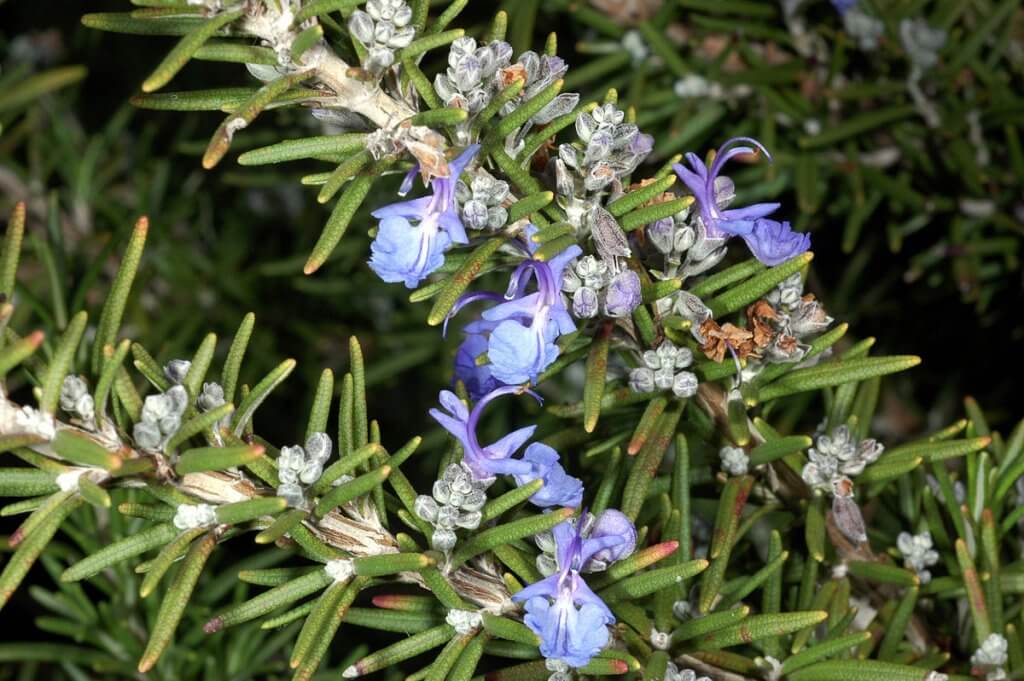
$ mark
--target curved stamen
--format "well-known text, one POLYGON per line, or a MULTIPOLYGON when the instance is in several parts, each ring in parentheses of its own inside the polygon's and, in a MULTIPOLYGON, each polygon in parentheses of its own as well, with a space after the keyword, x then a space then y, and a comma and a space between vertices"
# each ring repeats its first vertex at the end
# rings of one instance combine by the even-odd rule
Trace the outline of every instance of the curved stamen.
POLYGON ((484 408, 492 401, 498 397, 510 394, 529 394, 542 404, 543 400, 539 395, 525 386, 517 385, 498 387, 479 400, 472 410, 466 423, 469 442, 475 454, 485 456, 483 448, 479 444, 476 433, 476 429, 484 408))

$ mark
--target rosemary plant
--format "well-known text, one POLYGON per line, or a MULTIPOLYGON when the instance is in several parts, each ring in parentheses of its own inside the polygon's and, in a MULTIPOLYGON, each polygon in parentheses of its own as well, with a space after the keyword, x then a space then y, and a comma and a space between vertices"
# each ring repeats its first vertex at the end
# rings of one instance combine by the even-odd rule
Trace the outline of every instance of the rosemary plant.
POLYGON ((739 165, 769 164, 775 144, 745 135, 649 163, 665 140, 648 134, 614 89, 581 97, 553 33, 541 52, 514 49, 503 10, 472 38, 455 26, 469 0, 453 0, 437 14, 427 0, 137 0, 133 12, 86 15, 92 29, 179 37, 145 82, 134 104, 147 108, 226 113, 203 153, 202 166, 214 168, 268 109, 310 114, 323 133, 250 148, 237 158, 243 166, 304 162, 322 168, 302 180, 331 211, 303 269, 309 276, 324 268, 350 228, 373 238, 365 262, 382 286, 405 287, 434 333, 458 338, 452 371, 428 414, 442 429, 406 440, 386 431, 368 407, 368 367, 358 338, 349 339, 347 364, 321 372, 304 426, 276 443, 266 433, 279 388, 302 358, 279 359, 263 376, 251 370, 250 343, 261 334, 250 312, 226 344, 208 332, 186 357, 163 356, 122 322, 158 217, 137 219, 103 298, 82 300, 47 337, 37 324, 9 325, 28 290, 16 289, 27 206, 15 205, 0 257, 0 496, 13 498, 0 513, 24 518, 4 542, 0 608, 7 604, 37 562, 57 581, 57 591, 34 588, 31 595, 59 617, 39 617, 40 629, 76 639, 74 644, 0 643, 0 659, 60 663, 69 675, 311 679, 316 676, 511 681, 619 676, 632 679, 813 681, 1005 679, 1023 670, 1020 543, 1024 424, 1002 438, 972 399, 961 421, 891 448, 871 435, 884 377, 919 365, 918 356, 873 356, 871 337, 855 342, 808 288, 811 237, 788 222, 778 202, 751 203, 739 165), (244 64, 248 86, 194 92, 161 92, 191 59, 244 64))

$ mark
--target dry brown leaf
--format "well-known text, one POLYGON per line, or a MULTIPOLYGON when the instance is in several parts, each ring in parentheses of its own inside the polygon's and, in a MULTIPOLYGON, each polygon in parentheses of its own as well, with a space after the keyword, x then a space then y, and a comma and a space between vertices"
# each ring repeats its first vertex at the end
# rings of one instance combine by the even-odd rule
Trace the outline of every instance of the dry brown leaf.
POLYGON ((729 323, 721 327, 711 318, 702 323, 698 330, 705 340, 701 350, 711 361, 720 362, 724 360, 726 352, 731 348, 739 359, 745 359, 756 352, 752 332, 729 323))

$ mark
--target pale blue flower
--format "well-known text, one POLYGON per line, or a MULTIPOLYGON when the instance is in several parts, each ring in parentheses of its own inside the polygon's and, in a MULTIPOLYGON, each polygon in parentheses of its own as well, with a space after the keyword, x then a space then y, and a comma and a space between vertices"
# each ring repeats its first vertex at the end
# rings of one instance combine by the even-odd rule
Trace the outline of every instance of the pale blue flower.
POLYGON ((584 538, 581 533, 582 523, 563 522, 554 528, 553 533, 556 544, 556 556, 558 571, 546 578, 527 587, 512 596, 514 601, 526 603, 525 624, 541 638, 540 651, 546 658, 561 661, 574 668, 583 667, 607 645, 610 637, 607 626, 615 622, 615 617, 602 599, 593 592, 581 576, 582 567, 597 553, 624 543, 626 539, 621 536, 608 536, 584 538))
MULTIPOLYGON (((448 164, 449 177, 434 177, 430 182, 431 195, 388 205, 374 211, 372 215, 381 220, 376 238, 371 246, 370 266, 385 282, 404 282, 408 288, 414 288, 431 273, 437 270, 444 262, 444 252, 453 244, 466 244, 468 240, 455 203, 455 186, 459 176, 479 151, 479 145, 471 145, 457 158, 448 164)), ((408 191, 408 176, 399 193, 408 191)))
POLYGON ((534 443, 527 447, 522 459, 514 462, 520 467, 512 474, 519 486, 541 479, 545 482, 542 489, 529 498, 532 504, 541 507, 577 507, 582 503, 583 489, 582 481, 567 474, 561 465, 558 452, 549 446, 542 443, 534 443))
POLYGON ((529 238, 537 229, 531 224, 525 231, 525 242, 513 241, 528 257, 511 274, 509 286, 503 298, 495 293, 473 293, 462 296, 448 315, 448 320, 468 303, 484 299, 503 301, 481 313, 484 320, 467 325, 465 332, 487 334, 487 352, 490 376, 504 384, 535 383, 538 377, 558 356, 560 351, 555 341, 560 335, 575 332, 575 324, 561 296, 562 274, 566 264, 583 253, 579 246, 572 245, 550 260, 542 261, 532 257, 538 246, 529 238), (535 289, 527 294, 531 282, 535 283, 535 289))

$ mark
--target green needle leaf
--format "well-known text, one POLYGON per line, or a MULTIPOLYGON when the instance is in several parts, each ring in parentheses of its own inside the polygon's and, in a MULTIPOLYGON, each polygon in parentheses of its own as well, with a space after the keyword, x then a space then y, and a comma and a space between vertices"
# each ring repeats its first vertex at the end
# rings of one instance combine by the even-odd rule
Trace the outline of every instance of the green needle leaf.
POLYGON ((736 624, 705 635, 697 644, 698 649, 711 650, 743 644, 788 634, 824 621, 829 616, 825 611, 807 611, 786 613, 753 615, 736 624))
POLYGON ((244 397, 241 404, 234 414, 232 421, 233 432, 236 436, 240 436, 243 430, 252 418, 256 410, 275 388, 284 381, 295 367, 296 363, 294 359, 287 359, 280 364, 258 383, 249 394, 244 397))
POLYGON ((368 193, 375 179, 372 175, 357 176, 350 182, 338 200, 319 239, 314 246, 312 252, 303 268, 303 272, 308 275, 318 270, 326 261, 343 236, 349 224, 368 193))
POLYGON ((431 326, 435 326, 443 322, 459 298, 478 275, 483 267, 491 257, 506 242, 506 238, 498 237, 487 241, 477 248, 473 252, 447 281, 437 297, 426 322, 431 326))
POLYGON ((148 643, 138 664, 138 671, 143 674, 152 668, 170 643, 187 605, 206 561, 217 544, 216 536, 212 533, 207 533, 203 538, 194 543, 181 563, 174 581, 168 588, 154 622, 148 643))
POLYGON ((2 258, 0 258, 0 296, 5 301, 11 300, 14 290, 18 265, 23 241, 26 215, 26 206, 24 202, 19 202, 15 205, 9 220, 3 243, 2 258))
POLYGON ((794 370, 756 392, 758 401, 763 402, 801 392, 835 386, 907 370, 921 363, 920 356, 896 356, 853 359, 827 363, 812 367, 794 370))
POLYGON ((245 10, 241 8, 221 13, 206 21, 182 38, 178 43, 165 57, 150 76, 143 83, 142 88, 144 92, 152 92, 162 87, 174 77, 201 46, 222 28, 243 16, 245 10))
POLYGON ((150 527, 104 547, 71 566, 61 576, 62 580, 68 582, 78 581, 90 577, 119 562, 141 554, 172 541, 180 532, 168 522, 150 527))

